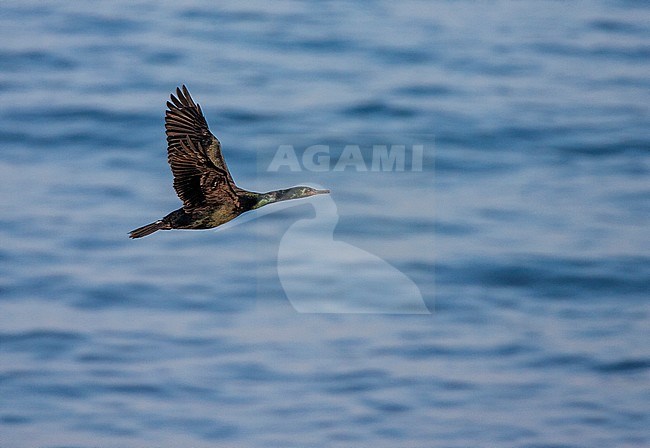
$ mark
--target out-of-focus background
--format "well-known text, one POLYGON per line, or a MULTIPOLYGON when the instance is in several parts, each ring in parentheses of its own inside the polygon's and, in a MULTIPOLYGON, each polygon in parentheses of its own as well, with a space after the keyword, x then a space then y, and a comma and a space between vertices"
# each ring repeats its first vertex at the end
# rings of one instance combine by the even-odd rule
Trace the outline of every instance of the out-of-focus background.
MULTIPOLYGON (((8 447, 306 447, 429 447, 506 446, 529 447, 639 447, 648 443, 650 219, 650 7, 641 1, 542 2, 538 1, 273 2, 129 1, 44 2, 3 1, 0 16, 0 445, 8 447), (340 218, 333 237, 382 258, 416 282, 432 315, 298 314, 291 306, 278 279, 277 256, 281 235, 298 220, 318 218, 316 197, 221 232, 161 232, 141 240, 129 240, 126 233, 179 207, 166 161, 163 121, 165 99, 181 83, 187 84, 221 142, 234 178, 243 187, 260 191, 307 183, 330 187, 340 218), (268 171, 263 168, 280 145, 330 145, 333 157, 347 144, 359 144, 366 158, 371 144, 425 144, 422 171, 324 171, 268 171)), ((356 272, 342 265, 339 278, 348 279, 356 272)))

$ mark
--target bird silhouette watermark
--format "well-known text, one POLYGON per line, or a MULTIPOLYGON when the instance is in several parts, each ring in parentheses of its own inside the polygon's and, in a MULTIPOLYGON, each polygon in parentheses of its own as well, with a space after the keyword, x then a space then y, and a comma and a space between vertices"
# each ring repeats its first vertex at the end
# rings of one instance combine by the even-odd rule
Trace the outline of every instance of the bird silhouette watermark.
POLYGON ((300 313, 345 313, 400 314, 430 314, 419 288, 408 276, 380 257, 348 242, 334 239, 334 232, 339 216, 335 201, 330 194, 309 201, 316 211, 314 218, 299 220, 290 226, 281 238, 278 254, 278 275, 284 291, 293 308, 300 313))
MULTIPOLYGON (((281 237, 277 261, 278 277, 287 298, 295 310, 303 313, 432 314, 417 284, 405 273, 378 255, 335 236, 335 230, 340 217, 336 201, 337 194, 345 193, 334 188, 331 194, 310 198, 305 202, 314 208, 315 214, 312 218, 300 219, 292 224, 281 237)), ((365 172, 372 175, 396 174, 402 183, 411 176, 416 179, 433 167, 433 136, 408 135, 402 139, 386 134, 370 134, 349 138, 347 143, 322 143, 304 144, 304 136, 288 136, 284 143, 280 140, 274 151, 261 148, 258 154, 258 169, 260 174, 281 172, 293 177, 298 172, 322 173, 322 179, 331 187, 349 175, 365 172), (296 139, 301 139, 303 144, 296 144, 296 139)), ((389 185, 390 181, 386 179, 383 185, 389 185)), ((283 208, 295 205, 287 203, 283 208)))

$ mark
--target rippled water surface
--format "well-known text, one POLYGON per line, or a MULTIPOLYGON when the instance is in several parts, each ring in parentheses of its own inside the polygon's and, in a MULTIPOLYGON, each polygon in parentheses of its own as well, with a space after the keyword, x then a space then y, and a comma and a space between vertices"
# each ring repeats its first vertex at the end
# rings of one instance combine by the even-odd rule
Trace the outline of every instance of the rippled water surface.
MULTIPOLYGON (((324 2, 4 2, 0 14, 0 204, 0 445, 4 447, 364 447, 640 447, 649 444, 649 394, 650 187, 650 10, 644 1, 490 2, 324 2), (298 221, 325 219, 316 197, 219 231, 161 232, 140 240, 129 240, 126 233, 179 207, 166 161, 163 121, 166 97, 181 83, 187 84, 222 143, 233 176, 242 187, 259 191, 305 183, 329 187, 336 206, 334 244, 315 253, 308 270, 312 276, 322 258, 332 276, 313 284, 313 291, 344 284, 340 296, 374 298, 373 280, 346 262, 340 248, 355 248, 385 261, 416 284, 431 314, 300 314, 282 289, 277 260, 281 239, 298 221), (299 159, 305 148, 317 144, 329 147, 330 165, 321 170, 267 169, 278 147, 291 144, 299 159), (372 145, 406 145, 405 170, 372 170, 372 145), (365 170, 353 159, 345 169, 334 169, 346 145, 359 145, 365 170), (411 165, 411 148, 423 144, 422 171, 411 165)), ((306 266, 295 265, 289 273, 307 272, 306 266)))

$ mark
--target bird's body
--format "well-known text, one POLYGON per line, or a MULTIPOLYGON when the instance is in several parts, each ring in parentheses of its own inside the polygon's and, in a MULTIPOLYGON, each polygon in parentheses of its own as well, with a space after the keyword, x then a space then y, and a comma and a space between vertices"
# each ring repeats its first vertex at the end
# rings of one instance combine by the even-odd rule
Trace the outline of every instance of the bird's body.
POLYGON ((164 218, 130 232, 130 238, 139 238, 150 234, 158 230, 183 229, 209 229, 225 223, 248 211, 256 209, 271 203, 328 193, 328 190, 318 190, 303 186, 263 193, 252 192, 240 188, 234 183, 221 152, 221 143, 210 131, 200 106, 193 101, 186 87, 182 86, 168 102, 165 120, 168 148, 168 159, 174 178, 174 187, 179 197, 183 202, 183 207, 168 214, 164 218))

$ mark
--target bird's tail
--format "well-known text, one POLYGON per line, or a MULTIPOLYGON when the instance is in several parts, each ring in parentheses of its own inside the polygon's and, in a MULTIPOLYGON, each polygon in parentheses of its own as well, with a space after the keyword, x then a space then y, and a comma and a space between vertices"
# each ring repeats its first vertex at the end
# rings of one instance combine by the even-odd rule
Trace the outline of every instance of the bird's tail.
POLYGON ((129 234, 129 238, 140 238, 151 234, 159 230, 169 228, 161 219, 152 223, 133 230, 129 234))

